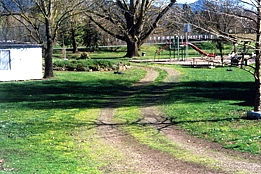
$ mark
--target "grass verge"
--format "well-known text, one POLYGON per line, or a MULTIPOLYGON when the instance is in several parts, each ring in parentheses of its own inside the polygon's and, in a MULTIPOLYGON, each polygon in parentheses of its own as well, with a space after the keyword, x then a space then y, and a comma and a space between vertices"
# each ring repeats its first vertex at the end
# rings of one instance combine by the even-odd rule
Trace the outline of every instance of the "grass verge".
POLYGON ((99 116, 100 108, 104 107, 110 99, 124 94, 124 90, 133 83, 141 78, 146 72, 135 69, 131 69, 120 75, 109 72, 98 73, 60 72, 56 73, 56 78, 50 80, 38 81, 0 83, 0 90, 0 160, 4 159, 3 169, 0 173, 63 173, 102 173, 101 168, 105 168, 113 161, 122 160, 121 154, 114 149, 105 144, 97 135, 96 129, 97 127, 96 120, 99 116))
POLYGON ((244 117, 247 111, 252 109, 254 98, 254 85, 252 76, 244 71, 233 67, 233 71, 228 71, 224 68, 209 69, 185 68, 177 67, 182 73, 181 81, 175 85, 175 86, 166 98, 164 103, 162 106, 168 117, 170 117, 173 123, 187 130, 192 134, 202 138, 222 144, 225 148, 229 148, 246 152, 257 154, 261 153, 261 121, 246 120, 244 117))

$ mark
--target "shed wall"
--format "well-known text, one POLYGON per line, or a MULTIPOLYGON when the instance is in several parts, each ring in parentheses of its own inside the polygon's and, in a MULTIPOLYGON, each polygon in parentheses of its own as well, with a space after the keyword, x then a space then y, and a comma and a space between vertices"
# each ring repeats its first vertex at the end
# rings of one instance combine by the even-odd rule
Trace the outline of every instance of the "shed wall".
POLYGON ((15 47, 17 48, 0 49, 1 50, 9 50, 10 52, 10 63, 11 67, 10 70, 0 70, 0 81, 4 81, 23 80, 38 79, 42 79, 43 75, 42 70, 42 48, 38 47, 34 48, 19 48, 15 47))

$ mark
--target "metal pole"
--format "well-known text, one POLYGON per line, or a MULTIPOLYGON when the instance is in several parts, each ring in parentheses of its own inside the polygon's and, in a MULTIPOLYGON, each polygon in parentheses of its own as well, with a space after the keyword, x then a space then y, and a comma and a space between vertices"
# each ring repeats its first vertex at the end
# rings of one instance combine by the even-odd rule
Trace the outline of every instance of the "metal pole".
POLYGON ((179 60, 180 58, 180 45, 179 36, 177 36, 177 51, 178 49, 177 56, 179 60))
POLYGON ((186 48, 185 58, 189 57, 188 56, 188 32, 185 32, 185 36, 186 48))

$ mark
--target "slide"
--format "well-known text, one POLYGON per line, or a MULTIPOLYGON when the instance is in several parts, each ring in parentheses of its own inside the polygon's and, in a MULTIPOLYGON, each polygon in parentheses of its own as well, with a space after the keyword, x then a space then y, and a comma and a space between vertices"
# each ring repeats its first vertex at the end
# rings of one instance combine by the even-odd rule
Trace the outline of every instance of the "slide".
POLYGON ((186 44, 192 47, 192 48, 201 54, 206 56, 209 57, 215 57, 216 55, 212 53, 208 53, 199 48, 193 44, 192 43, 188 43, 186 44))

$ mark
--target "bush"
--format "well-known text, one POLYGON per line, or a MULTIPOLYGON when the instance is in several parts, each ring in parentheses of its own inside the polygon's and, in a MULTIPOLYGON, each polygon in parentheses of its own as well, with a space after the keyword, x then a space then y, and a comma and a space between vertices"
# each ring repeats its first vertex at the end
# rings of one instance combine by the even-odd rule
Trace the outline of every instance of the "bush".
POLYGON ((75 61, 71 61, 71 63, 69 60, 69 62, 65 68, 65 70, 71 71, 75 71, 77 67, 77 63, 75 61))
POLYGON ((114 70, 118 63, 119 62, 114 61, 102 60, 93 60, 89 59, 87 60, 55 60, 54 63, 54 68, 55 70, 64 71, 102 71, 114 70))
POLYGON ((81 59, 90 59, 89 53, 85 52, 83 52, 83 54, 82 52, 80 56, 75 59, 79 59, 77 60, 81 59))

